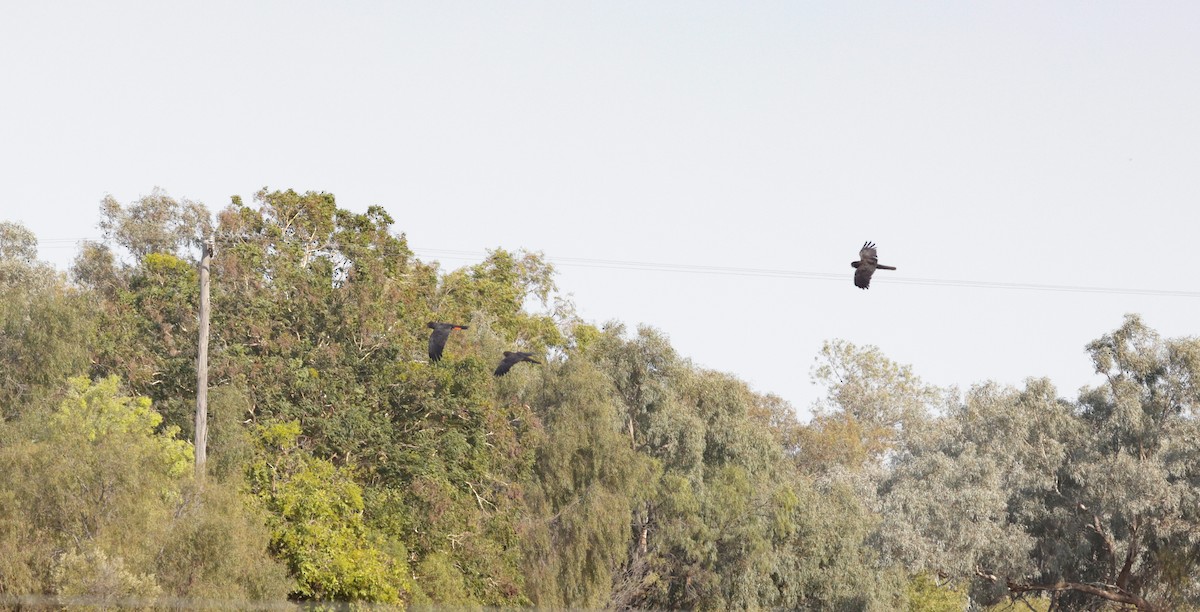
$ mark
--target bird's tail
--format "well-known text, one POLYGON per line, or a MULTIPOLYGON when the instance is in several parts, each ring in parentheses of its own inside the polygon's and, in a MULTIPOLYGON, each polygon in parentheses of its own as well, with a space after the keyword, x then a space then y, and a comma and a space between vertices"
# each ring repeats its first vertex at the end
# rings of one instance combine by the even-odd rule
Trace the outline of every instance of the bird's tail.
POLYGON ((876 265, 877 269, 884 270, 896 270, 897 268, 893 266, 880 265, 876 265))

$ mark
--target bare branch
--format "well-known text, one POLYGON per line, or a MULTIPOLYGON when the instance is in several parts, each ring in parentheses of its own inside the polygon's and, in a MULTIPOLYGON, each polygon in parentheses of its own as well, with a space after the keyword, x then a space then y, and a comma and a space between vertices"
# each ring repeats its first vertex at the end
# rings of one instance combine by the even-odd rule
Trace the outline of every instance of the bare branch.
POLYGON ((1007 585, 1011 593, 1022 593, 1032 591, 1075 591, 1095 596, 1110 601, 1134 605, 1140 612, 1158 612, 1159 608, 1142 597, 1125 592, 1115 592, 1102 587, 1086 584, 1062 581, 1050 584, 1020 584, 1009 581, 1007 585))

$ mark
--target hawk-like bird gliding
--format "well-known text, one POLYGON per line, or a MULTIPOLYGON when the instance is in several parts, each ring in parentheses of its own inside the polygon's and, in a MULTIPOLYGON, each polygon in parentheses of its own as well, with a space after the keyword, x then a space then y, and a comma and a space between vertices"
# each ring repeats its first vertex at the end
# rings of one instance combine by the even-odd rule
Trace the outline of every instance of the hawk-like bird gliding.
POLYGON ((853 261, 850 265, 856 269, 854 277, 854 286, 868 290, 871 278, 876 269, 885 270, 896 270, 897 268, 890 266, 882 265, 878 263, 877 250, 874 243, 867 241, 863 246, 859 253, 860 257, 860 261, 853 261))

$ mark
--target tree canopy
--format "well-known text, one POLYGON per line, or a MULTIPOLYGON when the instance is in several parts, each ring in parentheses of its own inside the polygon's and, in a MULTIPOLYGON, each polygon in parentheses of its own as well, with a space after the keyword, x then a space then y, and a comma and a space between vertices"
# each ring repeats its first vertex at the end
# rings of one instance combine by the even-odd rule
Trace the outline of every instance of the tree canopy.
POLYGON ((757 393, 736 377, 695 366, 655 327, 583 321, 556 286, 554 268, 540 252, 492 250, 481 261, 451 270, 418 258, 383 207, 345 211, 330 193, 262 189, 248 206, 238 197, 217 213, 159 190, 128 205, 105 197, 98 222, 107 240, 84 245, 70 270, 61 273, 37 259, 37 238, 19 224, 0 222, 0 598, 0 607, 38 604, 153 608, 201 602, 246 608, 287 601, 392 606, 833 610, 1106 609, 1172 610, 1200 606, 1200 388, 1200 339, 1162 339, 1134 314, 1085 347, 1101 384, 1066 398, 1046 379, 1031 379, 1017 389, 982 380, 965 391, 932 387, 875 348, 830 338, 811 373, 826 392, 806 423, 779 397, 757 393), (191 465, 198 293, 196 244, 213 236, 208 479, 195 481, 191 465), (470 324, 450 336, 441 361, 426 359, 429 320, 470 324), (504 350, 533 352, 545 365, 524 364, 501 378, 491 374, 504 350))

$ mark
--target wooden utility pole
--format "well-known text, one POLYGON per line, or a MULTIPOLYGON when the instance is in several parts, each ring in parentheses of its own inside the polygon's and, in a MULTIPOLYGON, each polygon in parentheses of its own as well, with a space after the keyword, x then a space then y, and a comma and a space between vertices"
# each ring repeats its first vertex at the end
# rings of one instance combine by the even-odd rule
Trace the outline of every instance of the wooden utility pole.
POLYGON ((195 437, 194 442, 196 475, 198 480, 203 480, 205 473, 207 432, 208 353, 210 309, 210 264, 214 249, 214 240, 210 237, 205 243, 199 269, 200 294, 199 299, 199 332, 197 363, 197 391, 195 421, 195 437))

